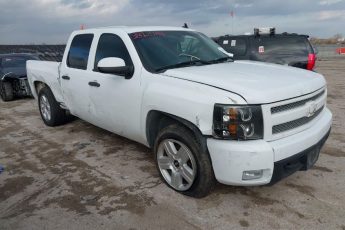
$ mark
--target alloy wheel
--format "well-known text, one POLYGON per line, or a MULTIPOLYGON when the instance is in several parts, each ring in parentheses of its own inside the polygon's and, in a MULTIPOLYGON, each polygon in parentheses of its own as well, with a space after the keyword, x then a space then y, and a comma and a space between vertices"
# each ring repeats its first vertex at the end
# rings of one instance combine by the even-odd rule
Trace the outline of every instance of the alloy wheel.
POLYGON ((46 121, 50 121, 51 119, 51 107, 47 98, 45 95, 42 95, 40 101, 40 109, 43 117, 46 121))
POLYGON ((179 191, 185 191, 189 189, 192 185, 195 179, 197 171, 197 167, 195 159, 190 149, 186 145, 179 141, 172 139, 165 139, 159 144, 157 152, 157 163, 160 171, 165 180, 170 186, 179 191))

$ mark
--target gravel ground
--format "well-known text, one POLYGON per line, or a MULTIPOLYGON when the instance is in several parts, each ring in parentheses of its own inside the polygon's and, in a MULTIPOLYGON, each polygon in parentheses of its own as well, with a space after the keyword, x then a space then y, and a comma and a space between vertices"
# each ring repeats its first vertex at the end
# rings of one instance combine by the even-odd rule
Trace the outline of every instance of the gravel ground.
POLYGON ((271 187, 233 187, 218 184, 212 194, 202 199, 195 199, 183 196, 169 189, 161 182, 156 171, 151 150, 141 145, 98 128, 80 120, 76 120, 66 125, 55 128, 46 127, 41 120, 35 101, 29 99, 6 103, 0 102, 0 164, 6 168, 0 176, 0 229, 216 229, 345 229, 345 147, 345 124, 343 116, 345 112, 345 59, 319 61, 317 70, 327 76, 329 92, 328 104, 334 115, 334 122, 331 135, 321 153, 319 161, 312 169, 306 172, 299 172, 271 187))

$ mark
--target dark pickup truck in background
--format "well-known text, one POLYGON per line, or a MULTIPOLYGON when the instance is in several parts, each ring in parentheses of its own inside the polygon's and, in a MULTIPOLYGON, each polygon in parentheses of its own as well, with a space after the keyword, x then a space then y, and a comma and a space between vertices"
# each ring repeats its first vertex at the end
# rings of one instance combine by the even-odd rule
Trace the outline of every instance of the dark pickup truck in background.
POLYGON ((11 101, 16 98, 32 96, 29 86, 27 82, 26 71, 26 60, 31 60, 61 61, 65 47, 65 45, 0 45, 0 96, 3 101, 11 101))
POLYGON ((215 38, 213 40, 228 52, 234 54, 234 60, 248 60, 268 62, 296 67, 310 70, 314 69, 316 61, 316 52, 309 41, 309 35, 301 35, 294 33, 288 33, 276 34, 274 28, 269 28, 266 30, 254 29, 254 34, 248 35, 226 35, 215 38))
POLYGON ((39 60, 39 58, 32 54, 0 54, 0 95, 3 101, 10 101, 17 97, 32 96, 30 88, 27 80, 26 65, 26 60, 39 60))

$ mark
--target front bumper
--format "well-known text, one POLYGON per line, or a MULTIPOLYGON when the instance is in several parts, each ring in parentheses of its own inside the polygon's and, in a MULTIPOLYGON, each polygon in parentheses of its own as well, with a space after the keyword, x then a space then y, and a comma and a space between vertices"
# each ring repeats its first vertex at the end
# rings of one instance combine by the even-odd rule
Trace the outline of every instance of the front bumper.
MULTIPOLYGON (((307 164, 307 155, 311 152, 319 151, 327 138, 331 127, 332 119, 332 113, 325 107, 318 120, 312 127, 299 133, 274 141, 268 142, 264 140, 244 141, 239 141, 219 140, 212 138, 207 139, 207 145, 211 158, 216 179, 221 183, 231 185, 260 185, 274 183, 298 170, 305 170, 312 166, 307 164), (243 171, 251 171, 253 170, 264 170, 261 178, 250 180, 242 180, 243 171)), ((315 159, 317 160, 318 154, 315 159)))

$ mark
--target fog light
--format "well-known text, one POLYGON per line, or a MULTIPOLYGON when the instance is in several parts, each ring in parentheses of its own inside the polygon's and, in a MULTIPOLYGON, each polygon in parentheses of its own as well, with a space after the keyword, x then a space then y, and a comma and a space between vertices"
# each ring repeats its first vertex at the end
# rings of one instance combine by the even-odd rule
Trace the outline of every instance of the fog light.
POLYGON ((252 170, 250 171, 244 171, 242 176, 242 180, 249 180, 258 179, 262 177, 263 175, 263 170, 252 170))

